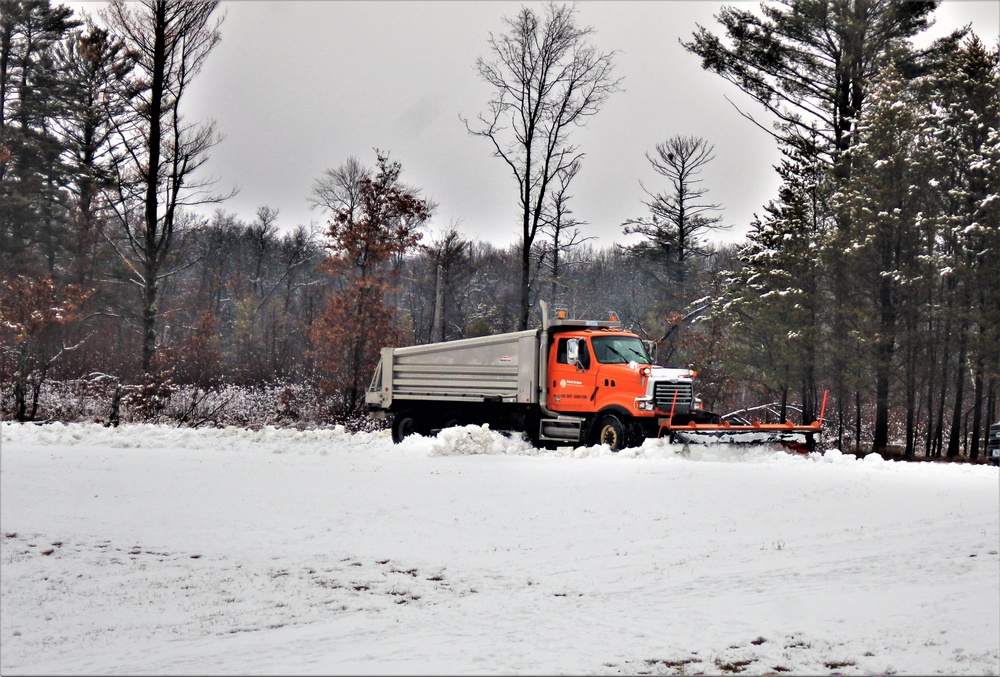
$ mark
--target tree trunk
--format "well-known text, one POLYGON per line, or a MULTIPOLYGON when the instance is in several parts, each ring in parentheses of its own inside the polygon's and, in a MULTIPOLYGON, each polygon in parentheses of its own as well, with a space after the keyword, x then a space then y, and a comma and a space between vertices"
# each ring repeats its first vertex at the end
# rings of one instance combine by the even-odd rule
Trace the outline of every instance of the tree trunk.
POLYGON ((959 331, 959 352, 956 385, 955 401, 947 451, 947 458, 954 458, 960 455, 960 436, 961 432, 963 399, 964 393, 966 350, 967 344, 966 333, 964 327, 959 331))
POLYGON ((994 413, 996 405, 996 381, 992 377, 988 382, 986 390, 986 413, 985 428, 988 440, 989 431, 992 425, 996 420, 994 417, 994 413))
POLYGON ((432 328, 431 342, 439 342, 444 340, 444 328, 443 305, 445 290, 444 291, 443 268, 439 263, 436 270, 435 295, 435 301, 432 328))
POLYGON ((142 326, 143 333, 142 356, 142 370, 145 375, 151 373, 153 360, 156 348, 156 334, 155 327, 157 312, 156 306, 157 288, 155 267, 152 271, 148 269, 144 274, 142 326))
POLYGON ((932 457, 940 457, 943 449, 943 433, 945 404, 947 393, 951 331, 951 318, 950 314, 951 306, 949 302, 948 307, 949 312, 944 329, 944 343, 940 355, 940 360, 942 365, 940 377, 941 383, 935 422, 931 453, 932 457))
POLYGON ((861 396, 860 389, 855 391, 855 451, 859 452, 861 448, 862 424, 862 411, 861 396))
POLYGON ((844 446, 845 420, 845 413, 843 397, 837 397, 837 422, 838 420, 837 430, 838 448, 843 450, 844 446))
MULTIPOLYGON (((23 352, 19 354, 19 364, 13 388, 14 404, 14 417, 17 422, 24 422, 27 420, 27 411, 26 400, 28 375, 27 370, 27 357, 23 352)), ((22 351, 27 348, 22 347, 22 351)))
POLYGON ((891 282, 887 277, 882 279, 879 296, 880 314, 879 340, 876 345, 875 366, 875 403, 876 407, 872 447, 872 451, 878 453, 885 451, 888 444, 889 409, 890 401, 890 382, 895 346, 896 314, 892 293, 891 282))
POLYGON ((37 411, 41 388, 46 379, 47 375, 48 366, 46 365, 39 370, 39 375, 37 381, 32 384, 32 399, 30 412, 28 415, 28 420, 35 420, 37 416, 37 411))
POLYGON ((974 397, 973 410, 972 437, 969 458, 975 460, 979 458, 982 424, 982 412, 984 384, 983 379, 982 365, 980 361, 977 365, 974 380, 974 397))
POLYGON ((361 398, 360 393, 361 388, 360 381, 364 348, 368 333, 366 319, 366 314, 361 306, 364 304, 364 296, 362 295, 354 313, 359 325, 352 349, 351 372, 351 383, 347 405, 346 413, 353 414, 361 398))
MULTIPOLYGON (((530 301, 529 297, 530 289, 530 246, 525 238, 525 242, 522 247, 520 289, 520 313, 518 323, 518 329, 523 330, 528 329, 528 323, 530 312, 530 301)), ((527 235, 527 220, 525 226, 525 235, 527 235)))
POLYGON ((907 374, 906 393, 906 438, 904 454, 906 458, 912 458, 915 453, 915 442, 916 402, 917 398, 916 385, 912 379, 912 371, 907 374))
POLYGON ((876 382, 876 407, 873 436, 872 451, 880 453, 884 451, 888 445, 889 383, 889 375, 881 369, 877 369, 876 382))
MULTIPOLYGON (((816 347, 813 333, 807 333, 805 369, 802 387, 802 401, 801 424, 807 424, 815 421, 818 415, 816 397, 817 391, 815 375, 816 371, 816 347)), ((811 309, 809 319, 810 326, 817 326, 817 316, 811 309)))
POLYGON ((143 246, 142 269, 144 287, 143 310, 143 329, 142 370, 146 375, 150 372, 156 348, 156 336, 155 332, 157 283, 161 241, 158 225, 158 193, 160 173, 161 123, 163 113, 164 81, 166 66, 166 2, 160 1, 155 4, 154 38, 152 76, 150 91, 149 131, 146 145, 149 155, 146 169, 144 210, 145 228, 143 246))

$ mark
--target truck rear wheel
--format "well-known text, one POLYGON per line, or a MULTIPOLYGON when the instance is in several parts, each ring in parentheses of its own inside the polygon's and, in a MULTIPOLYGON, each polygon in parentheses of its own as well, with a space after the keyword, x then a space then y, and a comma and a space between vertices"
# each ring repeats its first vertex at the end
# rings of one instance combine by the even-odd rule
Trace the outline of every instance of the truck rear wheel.
POLYGON ((459 411, 455 410, 447 412, 443 418, 442 429, 451 427, 455 427, 465 425, 462 417, 459 411))
POLYGON ((391 429, 393 442, 398 444, 406 437, 416 433, 422 433, 421 424, 413 411, 403 411, 394 414, 391 429))
POLYGON ((627 443, 626 427, 617 415, 609 414, 600 418, 595 428, 596 434, 594 439, 597 444, 607 444, 613 452, 617 452, 626 447, 627 443))

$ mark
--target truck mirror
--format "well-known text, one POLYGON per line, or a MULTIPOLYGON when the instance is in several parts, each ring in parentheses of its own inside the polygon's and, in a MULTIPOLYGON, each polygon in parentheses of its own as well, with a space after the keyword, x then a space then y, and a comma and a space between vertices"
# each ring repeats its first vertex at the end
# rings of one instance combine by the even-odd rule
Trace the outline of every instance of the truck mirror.
POLYGON ((656 359, 656 355, 657 345, 655 341, 647 340, 643 342, 650 360, 650 364, 655 364, 656 359))
POLYGON ((567 339, 566 351, 567 349, 567 363, 570 364, 579 365, 579 339, 575 338, 567 339))

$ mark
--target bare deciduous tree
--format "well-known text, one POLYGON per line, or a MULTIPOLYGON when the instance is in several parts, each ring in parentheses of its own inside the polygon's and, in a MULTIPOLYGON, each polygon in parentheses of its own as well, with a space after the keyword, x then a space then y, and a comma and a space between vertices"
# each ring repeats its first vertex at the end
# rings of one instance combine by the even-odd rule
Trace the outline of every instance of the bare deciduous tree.
POLYGON ((479 58, 476 65, 481 78, 495 90, 486 111, 478 116, 479 126, 473 127, 463 118, 469 133, 491 140, 495 156, 505 160, 517 182, 521 228, 520 328, 527 328, 530 307, 532 245, 543 221, 544 210, 554 178, 582 159, 583 153, 569 139, 572 128, 583 125, 589 117, 597 113, 608 96, 619 89, 620 79, 612 78, 614 52, 602 53, 587 41, 594 29, 578 27, 574 19, 575 7, 548 3, 542 18, 530 7, 523 7, 514 19, 503 19, 510 32, 489 38, 492 60, 479 58))
POLYGON ((545 243, 540 249, 542 250, 539 260, 540 275, 549 282, 549 303, 565 305, 565 293, 559 280, 566 254, 594 237, 582 237, 579 228, 586 223, 573 217, 569 204, 571 196, 568 191, 572 181, 581 169, 581 163, 574 163, 557 176, 557 181, 552 191, 544 219, 543 230, 551 239, 551 243, 545 243), (541 271, 547 268, 547 274, 541 271))
POLYGON ((322 208, 335 215, 345 208, 352 213, 358 204, 361 180, 371 176, 371 170, 363 165, 356 157, 351 156, 337 168, 329 168, 324 171, 322 176, 314 181, 308 197, 308 202, 312 208, 322 208))

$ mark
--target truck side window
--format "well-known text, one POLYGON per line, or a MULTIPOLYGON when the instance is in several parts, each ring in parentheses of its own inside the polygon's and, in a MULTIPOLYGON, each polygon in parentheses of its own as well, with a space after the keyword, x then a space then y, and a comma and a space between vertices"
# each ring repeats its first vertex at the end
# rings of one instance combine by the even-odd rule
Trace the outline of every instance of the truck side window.
MULTIPOLYGON (((579 359, 580 363, 585 370, 590 368, 590 356, 586 341, 582 339, 579 342, 579 359)), ((559 338, 557 346, 557 363, 564 364, 569 364, 567 356, 567 338, 559 338)))

